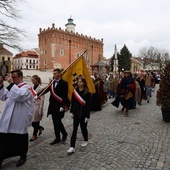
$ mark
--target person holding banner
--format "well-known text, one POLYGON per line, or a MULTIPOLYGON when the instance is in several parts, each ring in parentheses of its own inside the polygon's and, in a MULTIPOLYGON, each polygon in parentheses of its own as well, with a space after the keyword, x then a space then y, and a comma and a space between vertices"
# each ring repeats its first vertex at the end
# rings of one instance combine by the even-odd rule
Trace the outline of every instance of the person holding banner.
POLYGON ((66 107, 67 103, 68 105, 68 83, 64 80, 61 77, 61 70, 57 68, 53 70, 53 79, 49 84, 48 86, 38 93, 37 92, 37 96, 34 99, 38 100, 41 96, 49 92, 51 93, 49 100, 49 103, 47 116, 52 115, 52 119, 54 127, 55 137, 55 139, 49 144, 52 145, 66 141, 68 135, 62 122, 62 118, 64 118, 64 115, 67 108, 66 107), (62 138, 61 139, 60 133, 62 134, 62 138))
MULTIPOLYGON (((6 89, 6 93, 5 98, 3 98, 5 101, 2 111, 2 115, 0 119, 0 168, 1 170, 1 165, 4 159, 15 156, 20 156, 20 158, 16 164, 16 167, 19 167, 23 165, 26 161, 28 149, 28 127, 31 125, 33 112, 33 97, 31 92, 30 87, 27 83, 23 82, 23 72, 20 70, 14 70, 10 72, 12 74, 6 76, 6 80, 9 84, 6 89)), ((1 95, 5 96, 3 91, 3 93, 0 92, 0 97, 2 100, 1 95)), ((0 91, 3 90, 4 91, 4 90, 3 87, 0 91)))
MULTIPOLYGON (((40 96, 42 97, 38 100, 34 101, 34 111, 32 123, 32 126, 34 130, 33 131, 33 135, 31 139, 30 138, 30 142, 31 142, 37 139, 37 134, 40 135, 42 134, 42 130, 43 130, 45 129, 41 126, 40 125, 40 121, 42 120, 43 114, 44 98, 44 96, 40 96), (39 130, 39 134, 38 132, 39 130)), ((31 79, 33 84, 33 88, 32 86, 31 88, 32 93, 34 96, 43 89, 42 83, 41 82, 41 78, 37 75, 33 75, 31 79)))
POLYGON ((70 143, 70 148, 66 152, 70 154, 75 152, 75 147, 77 132, 79 124, 80 124, 81 131, 84 139, 84 141, 81 146, 84 147, 88 145, 88 132, 87 127, 88 119, 90 118, 91 102, 91 94, 88 89, 86 80, 83 76, 79 76, 78 80, 77 84, 78 83, 74 90, 72 94, 71 105, 70 112, 73 119, 73 130, 70 143))

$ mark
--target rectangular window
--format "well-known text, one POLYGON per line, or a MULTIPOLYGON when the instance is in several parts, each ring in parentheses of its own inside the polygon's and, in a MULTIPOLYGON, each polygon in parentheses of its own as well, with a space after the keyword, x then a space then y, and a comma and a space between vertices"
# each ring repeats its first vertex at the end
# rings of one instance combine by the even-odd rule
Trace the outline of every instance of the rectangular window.
POLYGON ((78 51, 76 54, 77 58, 80 57, 80 53, 78 51))
POLYGON ((64 54, 64 50, 60 50, 60 56, 63 56, 64 54))

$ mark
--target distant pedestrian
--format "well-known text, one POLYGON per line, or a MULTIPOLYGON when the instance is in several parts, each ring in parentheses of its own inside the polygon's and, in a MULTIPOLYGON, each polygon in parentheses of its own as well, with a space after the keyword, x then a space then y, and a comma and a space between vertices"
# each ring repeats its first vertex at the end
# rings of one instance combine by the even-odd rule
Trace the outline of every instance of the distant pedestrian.
POLYGON ((152 77, 151 73, 147 73, 145 81, 146 93, 147 104, 148 103, 149 103, 151 95, 152 87, 152 77))
POLYGON ((123 112, 125 109, 125 116, 128 116, 128 110, 130 109, 134 109, 135 107, 135 95, 136 85, 135 81, 132 76, 131 71, 127 71, 129 70, 125 71, 124 72, 124 79, 123 77, 119 85, 117 94, 119 97, 121 103, 123 107, 122 110, 123 112))
MULTIPOLYGON (((36 140, 37 138, 37 134, 40 135, 43 133, 41 132, 45 129, 41 126, 40 125, 40 121, 42 120, 43 114, 44 98, 44 96, 40 96, 42 97, 40 98, 39 99, 34 101, 34 112, 32 122, 32 126, 34 130, 33 131, 33 135, 31 139, 30 138, 30 142, 36 140)), ((33 84, 32 90, 34 95, 35 95, 43 89, 42 83, 41 82, 41 78, 37 75, 33 75, 31 79, 33 84)))
POLYGON ((70 147, 67 151, 67 153, 74 153, 75 151, 75 146, 77 134, 77 132, 79 124, 80 124, 81 131, 84 139, 84 141, 81 146, 84 147, 88 145, 88 135, 87 124, 90 117, 91 103, 91 94, 89 91, 85 78, 81 76, 81 77, 78 78, 78 87, 74 89, 74 91, 72 95, 71 103, 71 107, 70 112, 73 119, 73 130, 70 143, 70 147))
MULTIPOLYGON (((27 154, 28 148, 28 128, 31 124, 32 120, 33 108, 33 97, 30 88, 30 86, 24 82, 23 81, 23 74, 21 70, 13 70, 12 72, 11 70, 11 75, 6 75, 6 81, 10 84, 7 88, 5 99, 5 102, 2 111, 2 115, 0 119, 0 167, 4 159, 14 156, 20 156, 19 160, 16 164, 17 167, 22 166, 26 161, 27 154)), ((0 95, 4 95, 4 93, 0 93, 0 95)), ((3 88, 0 90, 0 91, 4 89, 3 88)))
POLYGON ((146 96, 146 94, 144 94, 145 86, 145 81, 142 74, 138 74, 138 75, 136 79, 136 80, 139 84, 141 89, 141 101, 137 103, 140 105, 141 105, 143 97, 144 96, 146 96))
POLYGON ((108 80, 108 92, 109 98, 110 98, 114 97, 115 93, 114 95, 114 80, 113 73, 110 73, 108 80))

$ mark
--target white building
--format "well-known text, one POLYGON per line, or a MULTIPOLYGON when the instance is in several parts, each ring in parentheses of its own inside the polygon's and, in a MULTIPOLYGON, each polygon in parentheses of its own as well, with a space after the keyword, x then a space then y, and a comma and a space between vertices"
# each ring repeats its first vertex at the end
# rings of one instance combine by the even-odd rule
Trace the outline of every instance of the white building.
POLYGON ((31 49, 33 50, 29 50, 23 51, 17 54, 13 57, 13 68, 15 69, 19 69, 34 70, 38 70, 39 68, 39 55, 37 50, 35 49, 31 49))
POLYGON ((148 71, 158 71, 163 69, 164 67, 165 69, 165 63, 159 62, 161 63, 152 63, 145 66, 145 70, 148 71))

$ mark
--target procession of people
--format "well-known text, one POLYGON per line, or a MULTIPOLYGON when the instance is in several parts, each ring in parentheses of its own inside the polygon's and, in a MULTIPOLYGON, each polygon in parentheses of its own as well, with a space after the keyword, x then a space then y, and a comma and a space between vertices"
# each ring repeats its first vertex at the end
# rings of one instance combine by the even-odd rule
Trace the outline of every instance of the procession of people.
POLYGON ((120 111, 124 112, 125 117, 130 116, 130 109, 135 109, 137 104, 141 106, 145 100, 148 104, 153 93, 156 80, 154 79, 153 72, 133 74, 130 70, 126 70, 120 75, 111 73, 102 75, 98 72, 94 72, 91 76, 93 82, 96 90, 96 92, 92 94, 89 92, 88 83, 83 75, 79 75, 77 84, 74 88, 72 95, 71 101, 68 101, 68 82, 62 79, 61 70, 59 69, 53 69, 53 78, 46 87, 42 86, 41 78, 37 75, 33 75, 31 78, 32 83, 32 87, 23 81, 23 72, 20 70, 12 70, 5 78, 5 80, 0 75, 0 100, 4 101, 0 123, 0 170, 4 159, 15 156, 20 156, 20 158, 16 164, 17 168, 21 166, 26 162, 29 142, 32 142, 38 139, 38 135, 41 135, 43 130, 45 130, 40 124, 44 114, 44 100, 46 93, 50 92, 49 104, 47 114, 47 116, 51 115, 54 128, 55 139, 49 144, 52 145, 64 142, 68 139, 68 133, 62 121, 66 112, 68 111, 73 121, 73 130, 70 141, 70 148, 66 152, 70 154, 75 152, 76 140, 77 132, 79 124, 81 129, 84 140, 81 146, 85 148, 88 144, 88 132, 87 127, 91 111, 101 111, 104 104, 107 103, 109 98, 113 98, 112 106, 120 107, 120 111), (28 131, 28 126, 32 126, 33 130, 32 136, 29 140, 28 131), (10 84, 6 87, 4 85, 4 80, 10 84))

